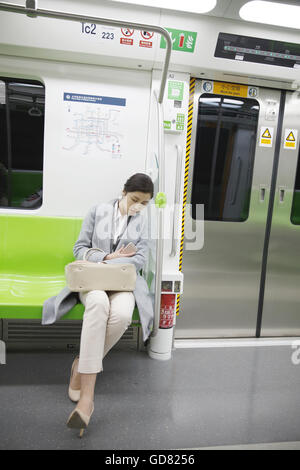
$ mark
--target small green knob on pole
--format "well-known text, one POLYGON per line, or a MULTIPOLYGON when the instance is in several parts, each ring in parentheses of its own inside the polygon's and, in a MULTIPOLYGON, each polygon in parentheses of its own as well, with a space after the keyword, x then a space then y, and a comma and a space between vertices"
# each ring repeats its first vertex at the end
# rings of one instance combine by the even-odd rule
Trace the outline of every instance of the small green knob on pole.
POLYGON ((164 208, 166 205, 167 201, 166 194, 162 192, 158 192, 156 195, 155 200, 155 206, 159 208, 164 208))

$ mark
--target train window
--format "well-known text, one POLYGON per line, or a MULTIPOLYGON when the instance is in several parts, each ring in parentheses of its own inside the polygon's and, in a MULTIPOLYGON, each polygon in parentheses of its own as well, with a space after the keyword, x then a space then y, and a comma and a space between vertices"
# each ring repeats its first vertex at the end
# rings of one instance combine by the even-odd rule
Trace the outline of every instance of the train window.
POLYGON ((0 77, 0 207, 27 209, 35 209, 41 206, 42 202, 43 178, 43 151, 44 129, 45 87, 41 82, 0 77))
POLYGON ((248 218, 254 160, 259 109, 259 103, 253 99, 229 97, 221 95, 204 94, 199 97, 196 142, 191 200, 192 208, 192 218, 197 219, 196 204, 204 204, 204 220, 243 222, 248 218))
POLYGON ((298 162, 297 167, 295 184, 294 191, 292 206, 291 215, 291 222, 296 225, 300 225, 300 148, 299 146, 298 162))

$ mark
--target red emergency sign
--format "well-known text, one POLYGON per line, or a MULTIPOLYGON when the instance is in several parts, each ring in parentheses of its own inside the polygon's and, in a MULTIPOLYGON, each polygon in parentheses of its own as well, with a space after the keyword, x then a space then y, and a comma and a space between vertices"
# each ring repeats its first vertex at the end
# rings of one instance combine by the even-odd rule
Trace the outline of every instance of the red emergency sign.
POLYGON ((159 328, 172 328, 174 324, 175 307, 176 301, 176 294, 161 294, 160 318, 160 321, 159 328))

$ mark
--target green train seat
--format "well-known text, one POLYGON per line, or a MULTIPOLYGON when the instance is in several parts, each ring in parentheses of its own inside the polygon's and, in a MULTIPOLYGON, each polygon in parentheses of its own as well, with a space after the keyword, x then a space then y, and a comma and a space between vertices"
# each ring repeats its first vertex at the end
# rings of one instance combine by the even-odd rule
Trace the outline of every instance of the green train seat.
MULTIPOLYGON (((83 219, 68 217, 40 217, 29 215, 6 215, 0 214, 0 318, 21 319, 41 319, 43 302, 48 298, 57 294, 66 285, 64 271, 65 265, 74 260, 73 247, 78 237, 83 219)), ((83 318, 84 306, 79 302, 72 310, 62 317, 62 320, 78 320, 83 318)), ((135 306, 131 325, 140 326, 140 321, 137 306, 135 306)))

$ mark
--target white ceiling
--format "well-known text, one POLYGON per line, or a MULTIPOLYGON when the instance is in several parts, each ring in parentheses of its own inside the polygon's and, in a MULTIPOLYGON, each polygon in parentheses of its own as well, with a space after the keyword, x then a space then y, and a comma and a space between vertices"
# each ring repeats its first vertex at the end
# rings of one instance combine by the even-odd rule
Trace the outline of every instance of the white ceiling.
MULTIPOLYGON (((217 6, 210 12, 203 15, 205 15, 236 20, 246 22, 239 17, 239 12, 242 6, 252 0, 217 0, 217 6)), ((91 5, 98 5, 108 6, 113 5, 122 10, 126 9, 126 3, 119 3, 118 0, 65 0, 63 4, 69 3, 70 7, 69 10, 74 12, 74 5, 78 5, 82 8, 84 3, 91 5)), ((39 0, 38 4, 41 9, 56 9, 57 5, 59 5, 59 0, 39 0)), ((300 0, 264 0, 279 3, 300 6, 300 0)), ((10 3, 25 6, 25 0, 10 0, 10 3)), ((134 8, 138 10, 147 10, 149 7, 145 7, 134 4, 134 8)), ((282 29, 282 28, 278 26, 274 27, 282 29)), ((150 6, 151 6, 150 0, 148 0, 150 6)), ((128 4, 130 4, 130 0, 128 0, 128 4)), ((155 10, 159 10, 156 7, 155 10)), ((293 28, 287 28, 290 30, 293 28)), ((163 10, 162 6, 161 10, 163 10)))
MULTIPOLYGON (((217 0, 217 4, 215 8, 210 12, 206 15, 213 16, 222 17, 231 19, 240 20, 239 11, 242 6, 251 0, 217 0)), ((300 0, 264 0, 266 1, 270 1, 285 4, 291 4, 295 5, 300 6, 300 0)))
MULTIPOLYGON (((240 19, 239 12, 242 6, 252 0, 217 0, 217 5, 211 12, 203 14, 205 15, 218 17, 232 19, 245 22, 240 19)), ((295 5, 300 6, 300 0, 265 0, 284 4, 295 5)), ((116 4, 119 0, 89 0, 92 2, 106 4, 112 3, 116 4)), ((134 8, 144 8, 135 4, 134 4, 134 8)), ((161 10, 163 10, 163 0, 161 3, 161 10)), ((121 5, 123 6, 127 4, 122 1, 121 5)), ((148 0, 150 8, 152 3, 148 0)), ((80 2, 80 0, 75 0, 75 2, 80 2)), ((130 0, 128 0, 128 4, 130 4, 130 0)), ((200 2, 202 0, 197 0, 200 2)))

